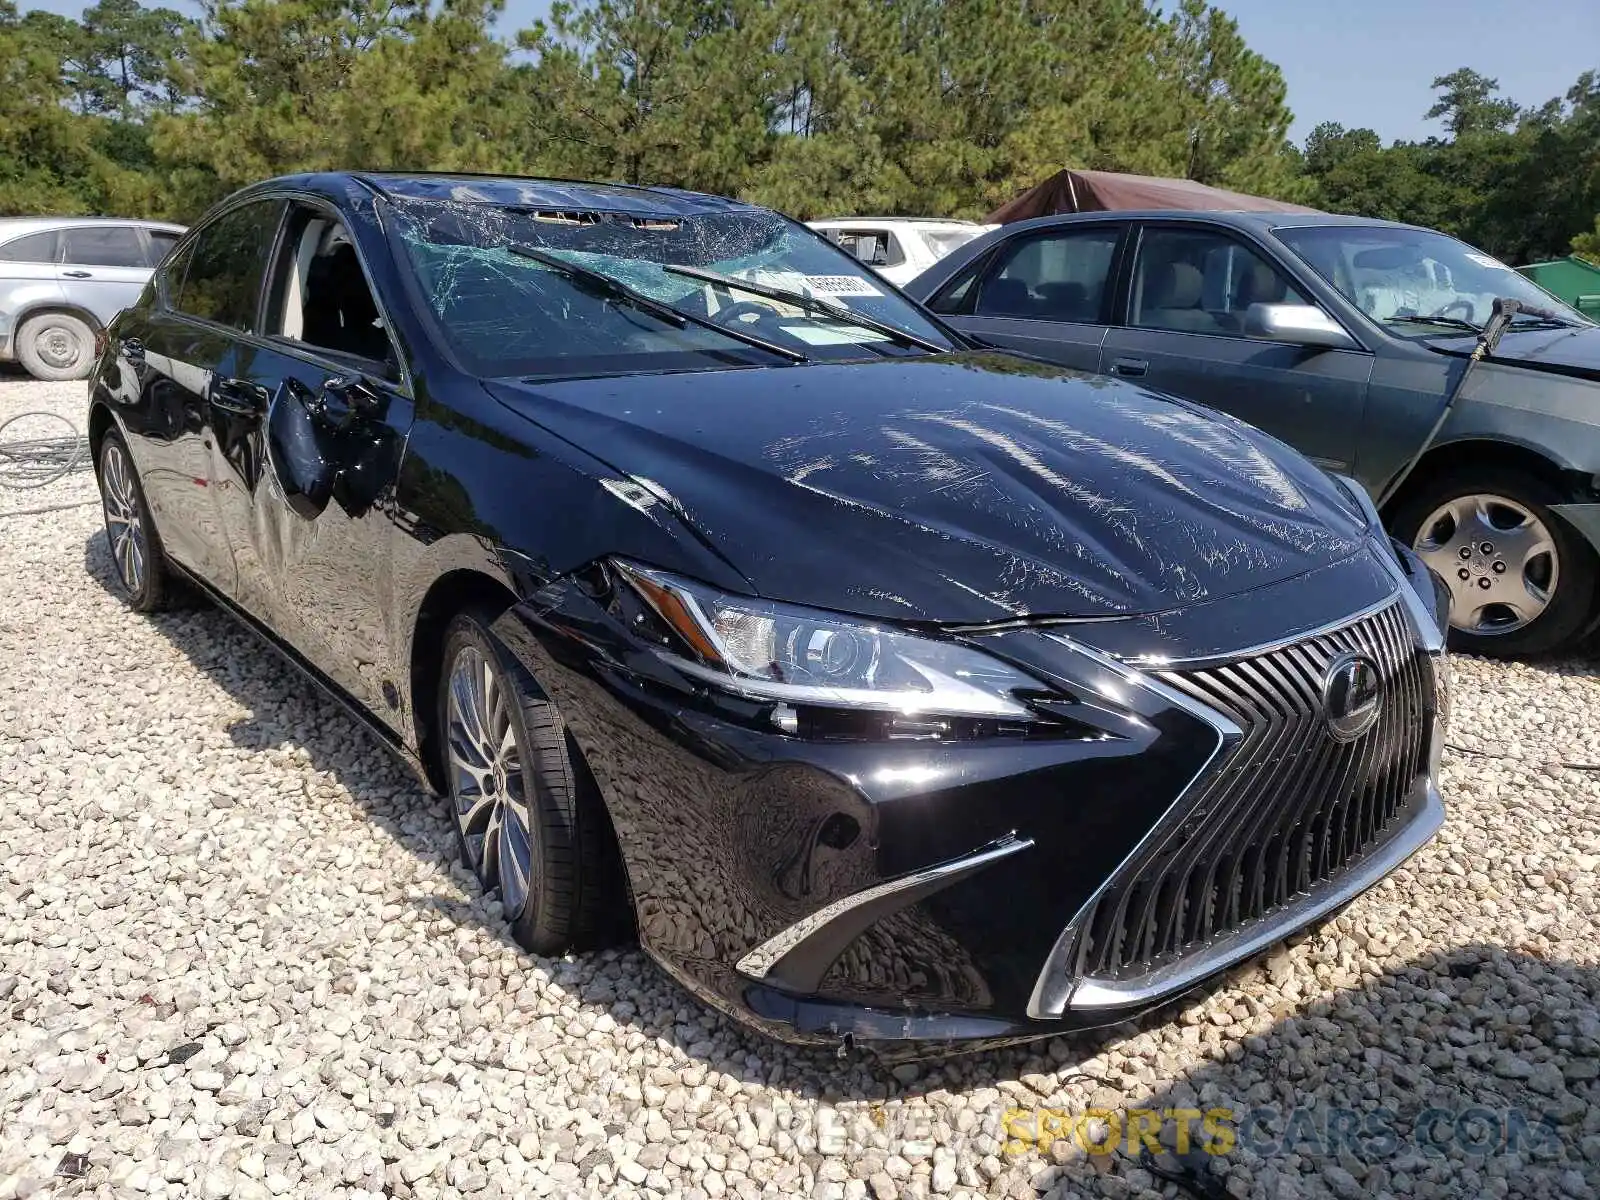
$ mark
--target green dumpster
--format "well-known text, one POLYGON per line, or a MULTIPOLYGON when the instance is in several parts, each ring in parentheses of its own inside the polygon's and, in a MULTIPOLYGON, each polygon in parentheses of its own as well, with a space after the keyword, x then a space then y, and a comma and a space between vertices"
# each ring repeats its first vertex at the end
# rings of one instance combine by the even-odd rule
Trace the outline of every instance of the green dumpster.
POLYGON ((1517 269, 1538 285, 1592 318, 1600 321, 1600 267, 1576 256, 1570 256, 1561 259, 1525 265, 1517 269))

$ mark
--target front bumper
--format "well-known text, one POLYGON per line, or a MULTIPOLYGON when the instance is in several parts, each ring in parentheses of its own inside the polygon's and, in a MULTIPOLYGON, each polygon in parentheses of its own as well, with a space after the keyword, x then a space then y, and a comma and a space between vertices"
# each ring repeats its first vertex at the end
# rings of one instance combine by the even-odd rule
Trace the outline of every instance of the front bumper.
MULTIPOLYGON (((1177 619, 1161 629, 1161 666, 1127 666, 1134 631, 1118 629, 1119 654, 1089 651, 1040 629, 1010 630, 985 642, 990 650, 1063 685, 1063 706, 1091 699, 1122 715, 1115 736, 1019 737, 970 741, 810 742, 742 721, 736 705, 674 679, 633 643, 588 590, 557 584, 503 618, 496 630, 550 694, 580 746, 612 816, 634 896, 641 944, 669 973, 704 1000, 783 1040, 807 1043, 1012 1040, 1114 1023, 1159 1005, 1346 904, 1432 837, 1444 814, 1433 780, 1442 734, 1434 689, 1415 682, 1384 746, 1350 762, 1393 790, 1387 819, 1375 808, 1353 853, 1278 904, 1178 945, 1178 953, 1099 972, 1085 968, 1085 924, 1112 889, 1160 866, 1163 840, 1244 828, 1239 811, 1190 812, 1223 767, 1260 752, 1259 741, 1162 680, 1183 665, 1169 660, 1175 640, 1204 645, 1214 659, 1217 612, 1208 615, 1206 636, 1190 636, 1177 619)), ((1403 624, 1396 576, 1379 570, 1366 580, 1364 613, 1382 608, 1403 624)), ((1433 680, 1428 654, 1412 639, 1387 651, 1433 680)), ((1311 795, 1315 778, 1284 770, 1282 796, 1311 795)), ((1324 805, 1315 820, 1346 820, 1324 805)))

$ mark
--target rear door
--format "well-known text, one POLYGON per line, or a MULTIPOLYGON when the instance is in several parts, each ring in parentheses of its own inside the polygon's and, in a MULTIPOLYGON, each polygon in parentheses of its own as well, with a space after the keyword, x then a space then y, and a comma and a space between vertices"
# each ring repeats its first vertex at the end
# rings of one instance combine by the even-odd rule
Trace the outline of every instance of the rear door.
POLYGON ((1107 221, 1022 232, 1000 243, 932 298, 929 306, 958 329, 985 344, 1018 351, 1091 373, 1099 369, 1101 344, 1107 333, 1115 265, 1126 227, 1123 222, 1107 221))
POLYGON ((234 376, 240 343, 255 327, 266 265, 283 209, 281 200, 256 200, 230 208, 207 223, 163 265, 154 304, 133 312, 113 330, 113 344, 122 376, 138 398, 121 412, 132 439, 130 444, 165 547, 176 560, 228 596, 237 597, 237 580, 231 547, 223 525, 209 466, 214 401, 226 402, 218 384, 234 376))
POLYGON ((15 338, 18 326, 29 310, 58 306, 62 301, 62 292, 57 273, 58 233, 47 229, 0 241, 0 345, 10 346, 10 357, 16 358, 15 338))
POLYGON ((1352 470, 1374 358, 1365 349, 1332 349, 1266 340, 1245 332, 1245 313, 1253 303, 1315 304, 1284 266, 1231 231, 1214 225, 1151 223, 1140 228, 1119 309, 1126 322, 1110 330, 1102 347, 1101 370, 1228 412, 1285 441, 1325 467, 1346 472, 1352 470))
POLYGON ((337 213, 316 203, 296 201, 290 208, 273 260, 259 335, 242 342, 227 371, 213 386, 210 474, 214 493, 237 564, 239 602, 375 713, 388 711, 380 666, 388 661, 386 606, 390 523, 381 503, 391 492, 413 410, 393 345, 359 253, 337 213))
POLYGON ((58 277, 66 300, 74 306, 90 312, 103 329, 120 311, 136 302, 150 276, 149 252, 143 229, 126 224, 74 225, 65 226, 60 232, 61 250, 58 277))

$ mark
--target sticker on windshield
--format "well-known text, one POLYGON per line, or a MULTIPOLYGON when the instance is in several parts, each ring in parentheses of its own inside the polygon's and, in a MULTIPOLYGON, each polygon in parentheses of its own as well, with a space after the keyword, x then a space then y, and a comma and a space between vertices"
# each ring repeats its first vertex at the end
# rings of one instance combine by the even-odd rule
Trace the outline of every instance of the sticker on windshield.
POLYGON ((880 296, 884 294, 864 277, 849 275, 808 275, 804 277, 808 287, 817 294, 831 296, 880 296))
POLYGON ((1476 252, 1467 252, 1464 256, 1470 261, 1483 267, 1508 271, 1512 269, 1488 255, 1476 252))
POLYGON ((882 296, 883 292, 865 278, 851 275, 809 275, 796 271, 778 271, 758 269, 744 273, 752 281, 821 298, 882 296))

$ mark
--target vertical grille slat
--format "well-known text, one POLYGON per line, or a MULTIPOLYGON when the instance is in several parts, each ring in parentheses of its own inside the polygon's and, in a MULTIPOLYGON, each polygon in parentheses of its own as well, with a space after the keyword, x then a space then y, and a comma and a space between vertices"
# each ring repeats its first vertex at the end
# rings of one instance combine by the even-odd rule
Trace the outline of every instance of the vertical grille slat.
POLYGON ((1430 669, 1398 602, 1340 629, 1220 665, 1164 671, 1161 680, 1235 722, 1243 736, 1185 804, 1107 885, 1086 914, 1079 969, 1098 977, 1129 978, 1201 948, 1211 941, 1290 904, 1313 887, 1340 874, 1399 823, 1416 779, 1426 771, 1432 701, 1430 669), (1338 741, 1329 730, 1323 703, 1324 679, 1331 664, 1348 651, 1364 654, 1378 664, 1383 704, 1373 726, 1351 741, 1338 741))
POLYGON ((1255 806, 1239 836, 1244 852, 1252 861, 1255 875, 1261 882, 1260 888, 1252 893, 1253 905, 1237 909, 1228 923, 1229 927, 1239 924, 1248 912, 1273 903, 1266 898, 1278 896, 1281 885, 1277 877, 1267 873, 1272 863, 1274 847, 1280 850, 1284 811, 1298 792, 1314 748, 1310 720, 1315 702, 1298 688, 1292 673, 1285 673, 1280 663, 1264 657, 1245 668, 1261 677, 1264 685, 1276 691, 1285 707, 1289 728, 1292 734, 1271 791, 1262 802, 1255 806), (1267 885, 1270 879, 1274 885, 1269 892, 1267 885))

